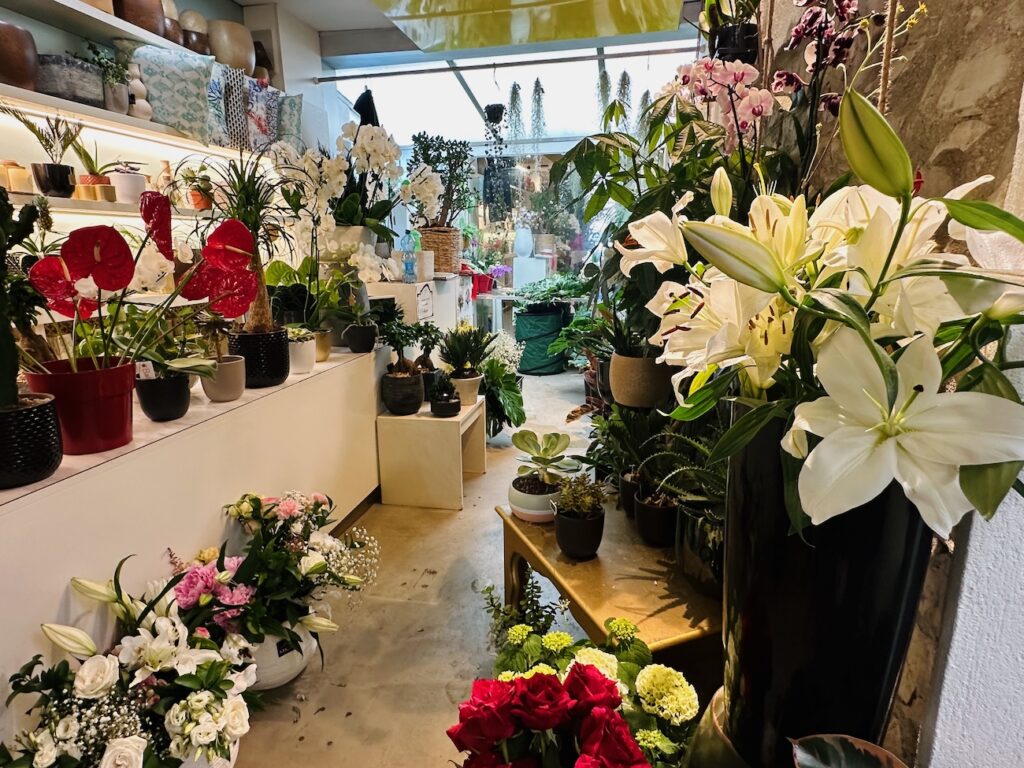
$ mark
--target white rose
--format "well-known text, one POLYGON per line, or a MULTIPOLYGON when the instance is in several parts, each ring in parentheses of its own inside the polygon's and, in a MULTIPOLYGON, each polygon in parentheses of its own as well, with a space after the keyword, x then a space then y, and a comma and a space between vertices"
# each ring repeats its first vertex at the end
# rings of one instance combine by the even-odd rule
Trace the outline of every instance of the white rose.
POLYGON ((238 740, 249 731, 249 712, 244 700, 239 696, 230 696, 225 700, 219 722, 225 736, 232 741, 238 740))
POLYGON ((79 731, 79 723, 75 718, 69 715, 61 719, 57 724, 55 728, 55 734, 57 739, 63 741, 74 739, 77 735, 79 731))
POLYGON ((171 707, 165 716, 165 727, 169 734, 173 736, 183 733, 185 726, 189 719, 188 709, 179 702, 171 707))
POLYGON ((78 698, 89 699, 99 699, 106 695, 118 680, 120 667, 117 657, 109 655, 96 655, 86 660, 75 675, 74 688, 74 693, 78 698))
POLYGON ((220 732, 218 725, 209 714, 204 714, 190 732, 189 736, 191 741, 194 746, 199 747, 210 744, 216 740, 220 732))
POLYGON ((202 690, 189 695, 186 700, 186 704, 191 711, 197 714, 205 711, 214 700, 213 694, 207 690, 202 690))
POLYGON ((142 768, 144 760, 144 754, 148 745, 147 740, 139 736, 132 736, 110 740, 101 760, 99 768, 142 768))
POLYGON ((326 561, 322 554, 315 552, 302 557, 299 564, 299 570, 302 575, 308 575, 321 573, 326 570, 326 561))
POLYGON ((49 731, 44 730, 38 733, 33 739, 35 744, 36 749, 33 764, 34 768, 47 768, 54 763, 58 755, 58 751, 55 743, 49 731))

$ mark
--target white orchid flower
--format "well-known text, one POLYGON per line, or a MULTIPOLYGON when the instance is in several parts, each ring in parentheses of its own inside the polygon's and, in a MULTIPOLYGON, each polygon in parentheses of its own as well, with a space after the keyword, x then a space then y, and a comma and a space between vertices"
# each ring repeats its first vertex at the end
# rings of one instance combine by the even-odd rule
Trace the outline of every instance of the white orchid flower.
POLYGON ((783 441, 783 448, 797 456, 806 451, 806 431, 824 438, 808 455, 798 480, 801 503, 815 525, 869 502, 885 490, 895 478, 930 528, 944 538, 972 507, 959 486, 959 468, 965 466, 1024 460, 1024 406, 992 395, 975 392, 940 393, 941 365, 929 338, 922 338, 908 345, 897 363, 899 386, 895 404, 889 409, 882 375, 866 343, 852 329, 842 328, 822 347, 816 374, 829 395, 797 406, 792 430, 783 441))
POLYGON ((686 247, 680 227, 680 221, 678 214, 693 198, 693 194, 688 192, 673 206, 671 218, 660 211, 654 213, 628 225, 631 237, 639 244, 639 248, 625 248, 619 243, 614 244, 621 257, 620 270, 628 278, 633 268, 642 263, 652 263, 659 273, 664 273, 674 266, 688 264, 686 247))

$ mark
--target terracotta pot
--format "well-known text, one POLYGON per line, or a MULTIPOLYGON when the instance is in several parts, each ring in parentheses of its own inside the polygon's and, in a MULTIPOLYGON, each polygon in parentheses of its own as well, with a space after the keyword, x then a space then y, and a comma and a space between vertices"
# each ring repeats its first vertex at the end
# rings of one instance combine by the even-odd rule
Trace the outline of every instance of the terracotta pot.
POLYGON ((40 93, 99 108, 104 107, 104 89, 102 73, 98 66, 69 55, 57 54, 40 54, 38 58, 39 70, 36 89, 40 93))
POLYGON ((129 107, 129 90, 127 84, 116 84, 112 85, 104 83, 104 108, 109 111, 119 114, 127 115, 129 107))
POLYGON ((205 377, 201 379, 203 389, 208 398, 214 402, 227 402, 236 400, 242 396, 245 388, 246 373, 245 358, 238 355, 225 355, 219 360, 216 371, 213 377, 205 377))
POLYGON ((35 393, 49 393, 55 396, 65 455, 76 455, 98 453, 122 446, 132 441, 132 392, 135 380, 134 364, 128 363, 109 368, 95 369, 91 360, 77 360, 78 372, 72 372, 69 361, 64 360, 45 363, 47 373, 25 372, 29 388, 35 393))
POLYGON ((162 37, 165 29, 165 17, 161 0, 113 0, 113 6, 115 14, 124 20, 156 35, 162 37))
POLYGON ((208 33, 185 29, 183 32, 184 46, 193 52, 202 55, 208 56, 212 54, 209 37, 208 33))
POLYGON ((610 375, 610 386, 615 402, 628 407, 645 408, 654 408, 665 404, 672 394, 672 369, 667 366, 657 364, 655 358, 628 357, 614 353, 611 360, 610 375))
POLYGON ((103 175, 81 174, 78 178, 79 185, 84 186, 110 185, 111 183, 109 176, 103 175))
POLYGON ((184 35, 180 23, 177 19, 165 18, 163 36, 166 39, 179 45, 184 45, 184 35))
POLYGON ((208 210, 212 208, 212 200, 210 196, 200 190, 190 189, 189 192, 189 197, 192 207, 197 210, 208 210))
POLYGON ((246 74, 251 76, 254 70, 256 62, 255 48, 251 32, 243 25, 235 22, 223 20, 209 20, 208 25, 208 32, 213 53, 217 61, 227 66, 243 70, 246 74))
POLYGON ((44 479, 52 475, 60 465, 63 455, 59 422, 53 396, 48 394, 22 395, 16 407, 0 409, 0 489, 24 486, 44 479))
POLYGON ((0 21, 0 61, 5 62, 0 69, 0 83, 35 91, 38 75, 38 59, 34 38, 29 31, 8 22, 0 21))

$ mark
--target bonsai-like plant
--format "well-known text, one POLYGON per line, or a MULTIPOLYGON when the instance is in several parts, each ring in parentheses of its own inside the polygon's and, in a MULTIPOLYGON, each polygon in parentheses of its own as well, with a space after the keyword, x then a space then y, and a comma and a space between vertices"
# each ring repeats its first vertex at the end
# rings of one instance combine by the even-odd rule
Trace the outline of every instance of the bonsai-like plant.
POLYGON ((61 164, 65 155, 77 140, 83 128, 82 124, 69 121, 58 115, 46 118, 42 124, 37 123, 25 115, 22 111, 11 105, 0 101, 0 114, 9 115, 22 124, 36 139, 50 160, 52 164, 57 165, 61 164))
POLYGON ((444 334, 440 347, 441 360, 452 368, 451 378, 461 379, 474 378, 480 375, 479 368, 486 357, 489 348, 498 336, 483 329, 466 326, 460 326, 444 334))
POLYGON ((429 399, 433 402, 448 402, 455 401, 460 399, 456 389, 449 375, 443 372, 438 372, 435 376, 433 384, 429 393, 429 399))
POLYGON ((442 190, 439 197, 439 206, 431 212, 422 202, 418 202, 415 209, 416 214, 426 227, 451 227, 458 216, 474 203, 474 194, 468 182, 473 168, 473 154, 469 142, 446 139, 441 136, 433 136, 421 132, 414 135, 412 156, 409 164, 410 174, 422 166, 429 166, 440 178, 442 190))
POLYGON ((18 405, 17 377, 19 369, 19 351, 15 337, 16 329, 30 329, 36 320, 36 310, 44 305, 44 301, 22 274, 11 274, 9 256, 10 249, 24 241, 32 233, 39 211, 32 205, 23 206, 16 219, 13 206, 9 201, 6 189, 0 187, 0 266, 0 409, 13 408, 18 405))
POLYGON ((563 478, 560 485, 561 489, 561 495, 556 505, 556 514, 579 519, 593 519, 603 516, 606 493, 602 485, 592 480, 587 475, 578 475, 574 477, 563 478))
POLYGON ((205 353, 205 357, 213 357, 219 363, 222 359, 221 347, 232 326, 231 321, 216 313, 208 310, 204 310, 196 315, 194 319, 195 324, 200 334, 205 353))
POLYGON ((382 325, 380 329, 380 336, 384 344, 391 347, 397 355, 397 362, 388 365, 388 375, 403 376, 412 376, 418 374, 416 364, 406 358, 404 353, 406 348, 413 345, 416 340, 416 329, 400 321, 394 321, 382 325))
POLYGON ((442 343, 442 333, 435 323, 428 321, 419 323, 412 326, 416 335, 416 343, 420 346, 421 353, 414 363, 418 369, 424 371, 436 371, 432 358, 433 351, 442 343))
POLYGON ((519 477, 528 478, 532 476, 548 486, 555 486, 570 474, 578 471, 581 465, 577 460, 567 457, 565 453, 571 442, 570 435, 563 433, 547 433, 540 437, 532 430, 520 430, 512 435, 511 439, 514 446, 527 454, 517 458, 524 465, 519 467, 517 473, 519 477))

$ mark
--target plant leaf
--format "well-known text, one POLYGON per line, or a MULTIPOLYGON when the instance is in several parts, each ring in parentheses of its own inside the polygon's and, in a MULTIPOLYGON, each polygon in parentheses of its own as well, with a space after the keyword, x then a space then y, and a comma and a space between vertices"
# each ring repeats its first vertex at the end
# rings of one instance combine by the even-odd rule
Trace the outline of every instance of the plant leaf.
POLYGON ((894 755, 883 748, 853 737, 837 735, 818 735, 792 740, 795 768, 907 768, 907 766, 894 755))
POLYGON ((748 444, 761 430, 772 419, 785 416, 788 401, 775 401, 763 404, 746 412, 724 433, 715 446, 708 459, 708 463, 716 463, 732 456, 748 444))
POLYGON ((868 332, 870 325, 868 317, 864 309, 858 301, 847 292, 832 288, 825 288, 812 291, 809 295, 817 303, 830 312, 842 317, 851 327, 864 332, 868 332))
POLYGON ((973 229, 987 231, 1002 231, 1024 242, 1024 221, 1004 210, 986 201, 972 200, 961 200, 946 198, 938 199, 946 208, 952 218, 962 224, 973 229))

